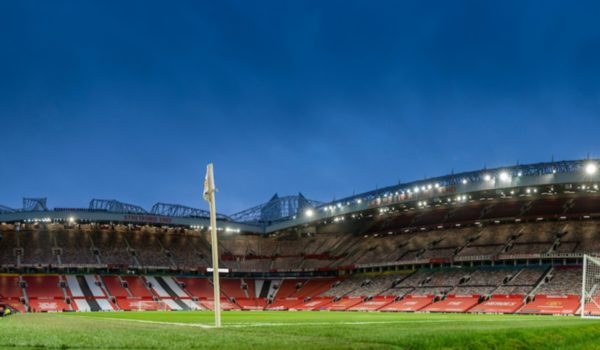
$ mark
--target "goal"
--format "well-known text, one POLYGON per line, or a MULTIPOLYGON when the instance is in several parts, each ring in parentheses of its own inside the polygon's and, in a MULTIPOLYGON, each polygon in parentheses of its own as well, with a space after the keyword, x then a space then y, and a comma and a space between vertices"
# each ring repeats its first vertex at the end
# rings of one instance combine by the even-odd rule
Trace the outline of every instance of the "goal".
POLYGON ((600 258, 587 255, 584 255, 583 266, 581 301, 581 318, 600 318, 600 258))

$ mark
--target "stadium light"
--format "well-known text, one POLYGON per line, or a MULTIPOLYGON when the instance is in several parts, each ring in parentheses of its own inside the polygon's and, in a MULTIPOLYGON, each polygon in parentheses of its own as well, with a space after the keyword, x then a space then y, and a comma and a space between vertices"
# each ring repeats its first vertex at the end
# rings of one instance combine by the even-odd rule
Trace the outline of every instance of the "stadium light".
POLYGON ((598 171, 598 167, 596 163, 595 163, 589 162, 591 163, 586 164, 585 168, 585 172, 589 175, 593 175, 598 171))
POLYGON ((462 179, 462 184, 467 184, 468 182, 468 180, 466 179, 462 179))
POLYGON ((490 181, 492 178, 489 174, 485 174, 484 176, 484 180, 486 181, 490 181))
POLYGON ((510 177, 508 173, 506 172, 501 172, 499 176, 500 180, 506 182, 510 181, 510 177))
POLYGON ((314 215, 314 211, 311 209, 307 209, 305 212, 305 216, 309 218, 313 217, 314 215))

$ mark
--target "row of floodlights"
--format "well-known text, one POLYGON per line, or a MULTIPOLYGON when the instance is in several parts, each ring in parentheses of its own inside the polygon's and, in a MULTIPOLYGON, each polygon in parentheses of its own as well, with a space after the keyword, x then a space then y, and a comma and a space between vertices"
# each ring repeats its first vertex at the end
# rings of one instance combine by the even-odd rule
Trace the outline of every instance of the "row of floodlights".
MULTIPOLYGON (((236 229, 228 227, 219 227, 218 226, 217 231, 224 231, 228 233, 238 233, 242 231, 238 228, 236 229)), ((193 229, 198 230, 202 230, 210 228, 209 226, 203 226, 195 225, 191 225, 190 228, 193 229)))
MULTIPOLYGON (((43 223, 47 223, 55 221, 63 221, 59 219, 58 220, 54 220, 50 218, 33 218, 35 219, 30 219, 24 220, 24 222, 29 223, 38 223, 42 222, 43 223)), ((242 231, 238 228, 224 227, 218 227, 217 230, 220 231, 224 231, 228 233, 239 233, 242 231)), ((191 225, 190 228, 193 229, 202 230, 209 227, 202 226, 196 225, 191 225)), ((76 219, 74 217, 70 217, 66 220, 71 224, 75 223, 76 219)))
MULTIPOLYGON (((595 175, 598 171, 598 165, 594 162, 589 162, 584 166, 584 170, 587 175, 595 175)), ((503 171, 498 174, 498 179, 504 182, 508 182, 511 180, 511 176, 507 171, 503 171)), ((496 178, 489 174, 485 174, 483 178, 485 182, 486 181, 492 181, 496 178)), ((517 177, 521 177, 523 174, 520 170, 517 174, 517 177)), ((461 183, 465 184, 469 181, 467 179, 463 179, 461 183)), ((558 170, 553 169, 551 174, 556 174, 558 170)))
MULTIPOLYGON (((405 191, 409 194, 413 193, 418 193, 421 191, 428 191, 434 189, 440 189, 443 187, 438 183, 426 185, 420 187, 416 186, 412 189, 405 191)), ((595 175, 598 171, 598 165, 594 162, 589 162, 584 166, 584 170, 587 175, 595 175)), ((498 179, 503 182, 510 182, 512 176, 506 171, 501 171, 498 175, 498 179)), ((338 209, 342 209, 343 207, 342 203, 338 203, 335 205, 330 205, 323 208, 324 212, 330 211, 332 212, 338 209)), ((305 217, 310 218, 314 216, 315 212, 312 208, 310 208, 304 211, 305 217)), ((483 179, 485 181, 492 181, 496 179, 490 174, 484 174, 483 179)), ((459 196, 454 200, 459 201, 467 201, 467 196, 459 196)), ((418 206, 421 207, 427 206, 427 202, 418 202, 418 206)), ((465 185, 468 183, 468 179, 464 178, 460 182, 465 185)), ((515 174, 519 177, 523 176, 522 170, 515 174)), ((361 204, 363 200, 359 199, 355 199, 357 204, 361 204)), ((527 189, 527 193, 531 193, 532 189, 527 189)), ((552 173, 555 174, 557 171, 553 169, 552 173)), ((396 195, 400 194, 396 191, 396 195)), ((451 202, 451 199, 447 200, 451 202)))

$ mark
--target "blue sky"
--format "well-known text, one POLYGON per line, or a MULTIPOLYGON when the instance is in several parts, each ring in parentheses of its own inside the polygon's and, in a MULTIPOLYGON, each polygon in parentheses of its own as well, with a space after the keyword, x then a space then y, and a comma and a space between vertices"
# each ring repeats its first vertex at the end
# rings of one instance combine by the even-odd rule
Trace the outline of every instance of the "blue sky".
POLYGON ((590 1, 101 1, 0 1, 0 203, 19 208, 21 196, 48 197, 50 207, 86 207, 90 198, 113 198, 149 207, 159 201, 206 208, 200 193, 206 162, 215 162, 219 212, 233 213, 267 200, 273 194, 304 193, 307 197, 325 201, 387 185, 467 170, 520 163, 600 156, 598 136, 600 129, 600 3, 590 1))

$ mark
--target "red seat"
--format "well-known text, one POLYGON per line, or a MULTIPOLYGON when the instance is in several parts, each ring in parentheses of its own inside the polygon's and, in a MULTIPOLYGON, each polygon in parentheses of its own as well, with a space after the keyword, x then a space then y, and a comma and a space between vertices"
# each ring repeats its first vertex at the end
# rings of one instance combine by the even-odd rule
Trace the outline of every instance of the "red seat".
POLYGON ((363 298, 361 297, 343 297, 343 298, 339 300, 327 305, 322 307, 322 309, 333 311, 344 311, 352 307, 361 303, 362 303, 363 298))
POLYGON ((142 278, 137 276, 123 276, 122 279, 126 281, 128 285, 128 288, 132 295, 136 297, 147 298, 152 298, 153 296, 150 290, 146 286, 142 278))
POLYGON ((316 296, 330 289, 332 285, 337 279, 333 278, 324 278, 322 279, 318 278, 309 280, 295 293, 292 296, 304 299, 304 298, 316 296))
POLYGON ((579 296, 575 295, 561 296, 555 296, 537 295, 533 301, 524 306, 520 313, 525 314, 575 314, 580 304, 579 296))
MULTIPOLYGON (((238 310, 242 309, 239 306, 228 301, 224 298, 221 299, 221 305, 220 303, 221 310, 229 311, 230 310, 238 310)), ((214 310, 214 300, 210 299, 211 300, 207 299, 208 300, 201 300, 200 302, 201 306, 202 306, 209 310, 214 310)))
POLYGON ((264 299, 249 299, 243 298, 245 299, 236 299, 237 304, 243 309, 241 310, 263 310, 266 306, 266 300, 264 299))
MULTIPOLYGON (((248 298, 246 294, 241 287, 241 283, 242 284, 240 279, 220 279, 220 289, 222 293, 229 297, 238 299, 243 298, 248 298)), ((211 295, 212 297, 212 292, 211 295)))
POLYGON ((469 312, 474 313, 496 313, 509 314, 517 312, 524 304, 524 295, 494 295, 488 300, 472 308, 469 312))
POLYGON ((192 296, 199 298, 213 298, 213 286, 207 278, 197 278, 185 277, 181 277, 177 280, 185 284, 185 291, 192 296))
POLYGON ((348 309, 350 311, 374 311, 384 307, 389 304, 393 302, 394 298, 393 296, 378 296, 370 300, 363 302, 353 306, 348 309))
POLYGON ((431 304, 433 300, 433 296, 412 296, 410 295, 399 301, 389 304, 380 309, 380 311, 385 311, 396 312, 400 311, 409 312, 413 312, 418 311, 431 304))
POLYGON ((60 312, 64 310, 70 310, 69 305, 63 300, 50 298, 48 299, 31 299, 29 302, 30 312, 60 312))
POLYGON ((127 311, 138 311, 136 310, 145 311, 154 311, 164 309, 161 305, 153 300, 149 300, 140 298, 118 298, 117 303, 120 309, 127 311))
POLYGON ((64 294, 62 289, 59 285, 59 277, 56 275, 42 275, 38 276, 25 276, 22 278, 26 281, 27 285, 26 291, 29 298, 49 298, 64 299, 64 294))
POLYGON ((436 302, 424 308, 423 311, 436 312, 466 312, 479 303, 479 296, 459 296, 449 295, 446 299, 436 302))
POLYGON ((122 285, 120 280, 118 276, 101 276, 101 278, 108 291, 111 296, 118 298, 125 298, 129 296, 126 289, 122 285))
POLYGON ((289 309, 296 310, 320 310, 328 304, 332 302, 332 298, 320 298, 318 297, 311 300, 295 306, 289 309))
POLYGON ((304 301, 297 298, 287 298, 285 299, 277 299, 266 307, 267 310, 275 310, 280 311, 287 310, 296 306, 303 302, 304 301))
POLYGON ((294 295, 297 291, 296 286, 299 283, 303 284, 306 280, 292 279, 286 279, 281 282, 281 283, 276 295, 278 299, 279 298, 282 299, 294 296, 294 295))
POLYGON ((7 300, 18 299, 23 296, 22 291, 19 285, 19 276, 0 276, 0 298, 7 300))

